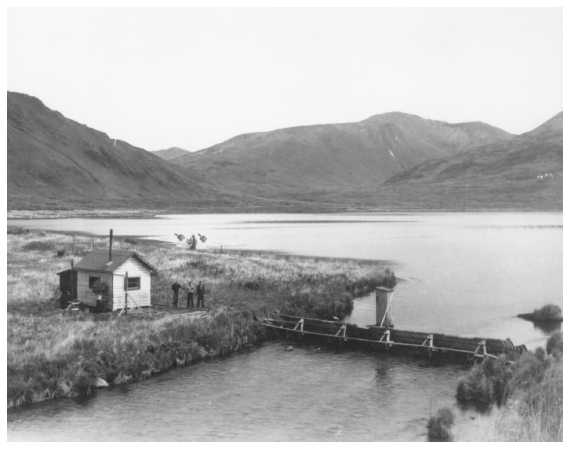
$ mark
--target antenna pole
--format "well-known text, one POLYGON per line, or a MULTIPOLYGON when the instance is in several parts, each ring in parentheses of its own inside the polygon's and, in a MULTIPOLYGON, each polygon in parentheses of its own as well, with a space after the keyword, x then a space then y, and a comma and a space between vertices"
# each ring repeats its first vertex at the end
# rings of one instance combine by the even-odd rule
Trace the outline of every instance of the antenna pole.
POLYGON ((113 234, 113 229, 110 229, 110 236, 109 253, 109 262, 113 261, 112 260, 112 252, 113 234))
POLYGON ((125 275, 125 315, 127 315, 128 310, 128 272, 126 272, 125 275))
POLYGON ((71 279, 71 301, 73 301, 74 297, 74 262, 72 257, 71 262, 71 273, 70 271, 71 279))

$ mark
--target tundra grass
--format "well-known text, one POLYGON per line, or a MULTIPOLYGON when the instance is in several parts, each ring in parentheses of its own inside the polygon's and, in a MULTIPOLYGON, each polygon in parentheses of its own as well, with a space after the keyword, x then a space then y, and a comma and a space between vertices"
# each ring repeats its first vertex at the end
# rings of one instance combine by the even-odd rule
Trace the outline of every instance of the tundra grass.
MULTIPOLYGON (((143 314, 133 311, 126 316, 117 313, 91 314, 84 312, 65 312, 59 309, 51 298, 59 283, 58 272, 69 268, 71 257, 77 262, 93 247, 104 248, 108 245, 107 239, 10 229, 7 241, 7 401, 9 407, 61 396, 77 396, 92 393, 98 377, 111 384, 141 379, 170 368, 187 364, 204 358, 224 355, 266 338, 265 333, 256 318, 272 311, 329 319, 333 317, 341 318, 352 311, 354 297, 379 285, 394 286, 395 280, 393 272, 377 263, 342 260, 330 260, 285 256, 194 251, 132 239, 115 241, 113 248, 135 250, 159 270, 152 277, 151 303, 157 305, 143 314), (175 281, 201 281, 206 282, 205 317, 169 308, 172 298, 171 285, 175 281)), ((181 291, 179 306, 185 306, 185 293, 181 291)))

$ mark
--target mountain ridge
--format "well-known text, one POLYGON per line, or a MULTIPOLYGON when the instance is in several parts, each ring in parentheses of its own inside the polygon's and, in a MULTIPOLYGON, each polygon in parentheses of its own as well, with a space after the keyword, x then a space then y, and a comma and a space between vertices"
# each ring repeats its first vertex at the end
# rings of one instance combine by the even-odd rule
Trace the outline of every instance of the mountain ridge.
MULTIPOLYGON (((174 211, 262 211, 420 210, 517 209, 562 209, 562 156, 563 112, 528 133, 516 136, 481 122, 448 123, 399 112, 374 115, 356 123, 311 125, 240 135, 195 153, 188 152, 168 160, 68 118, 44 105, 38 98, 8 91, 7 174, 8 208, 22 210, 53 209, 138 208, 174 211), (555 175, 540 182, 537 177, 544 172, 555 175)), ((174 147, 164 151, 173 154, 181 149, 174 147)))
POLYGON ((161 150, 153 151, 150 152, 161 158, 167 160, 172 160, 190 153, 191 152, 178 147, 172 147, 170 148, 161 150))
POLYGON ((252 194, 277 195, 302 189, 313 189, 361 186, 382 182, 401 171, 433 158, 448 156, 480 144, 513 138, 512 134, 480 122, 453 124, 425 119, 407 113, 393 112, 372 116, 360 122, 301 126, 262 132, 241 134, 218 144, 175 159, 178 164, 199 170, 215 183, 240 192, 252 194))
POLYGON ((535 129, 505 141, 496 142, 471 149, 465 152, 448 157, 425 162, 400 173, 389 179, 385 183, 420 182, 435 182, 455 178, 479 176, 500 176, 507 179, 522 180, 534 180, 542 174, 547 173, 561 173, 563 168, 563 112, 560 112, 535 129))
POLYGON ((62 206, 71 203, 101 204, 118 202, 139 201, 143 198, 172 198, 177 193, 196 201, 212 195, 213 190, 201 176, 188 169, 181 169, 140 148, 135 147, 123 141, 111 139, 106 133, 88 127, 64 116, 60 112, 51 110, 38 98, 24 94, 7 92, 7 163, 8 204, 33 204, 50 202, 62 206))

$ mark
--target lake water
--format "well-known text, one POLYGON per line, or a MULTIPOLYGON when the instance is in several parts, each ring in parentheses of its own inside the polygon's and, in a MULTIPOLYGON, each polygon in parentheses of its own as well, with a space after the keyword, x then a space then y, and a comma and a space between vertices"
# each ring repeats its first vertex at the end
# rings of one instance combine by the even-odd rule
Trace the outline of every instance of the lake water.
MULTIPOLYGON (((195 365, 135 384, 112 388, 82 400, 63 399, 8 412, 8 439, 155 440, 300 440, 305 441, 426 440, 425 422, 431 402, 455 407, 459 416, 456 439, 471 439, 484 416, 472 409, 460 410, 454 399, 456 383, 465 368, 456 366, 431 366, 422 361, 363 352, 332 352, 304 344, 291 353, 283 351, 287 343, 273 342, 231 358, 195 365)), ((562 306, 562 246, 563 218, 561 213, 435 213, 431 214, 287 214, 162 216, 152 219, 105 219, 9 220, 8 225, 106 235, 112 227, 116 236, 133 234, 176 244, 175 233, 207 235, 208 241, 197 248, 270 251, 319 257, 338 257, 376 260, 389 263, 400 280, 393 298, 395 327, 412 330, 441 332, 464 336, 511 338, 515 344, 525 344, 531 349, 544 345, 552 329, 542 329, 515 317, 518 313, 529 312, 550 302, 562 306)), ((348 321, 363 325, 374 322, 373 296, 355 300, 355 309, 348 321)))

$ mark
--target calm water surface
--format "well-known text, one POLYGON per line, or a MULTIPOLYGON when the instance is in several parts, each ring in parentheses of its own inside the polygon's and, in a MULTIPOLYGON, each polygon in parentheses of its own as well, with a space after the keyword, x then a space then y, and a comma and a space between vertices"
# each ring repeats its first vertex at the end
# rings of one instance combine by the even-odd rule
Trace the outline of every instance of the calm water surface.
MULTIPOLYGON (((61 399, 27 407, 8 413, 8 438, 13 441, 36 439, 59 441, 68 440, 234 441, 375 441, 426 441, 425 418, 429 415, 430 403, 436 405, 453 404, 455 385, 466 368, 454 365, 434 367, 423 361, 358 351, 335 352, 323 347, 305 344, 290 352, 284 350, 291 342, 271 342, 248 352, 166 373, 151 380, 112 388, 85 399, 61 399)), ((467 440, 473 438, 485 418, 474 410, 454 408, 459 421, 457 439, 467 440)))
MULTIPOLYGON (((363 352, 331 352, 304 344, 292 352, 284 352, 285 343, 274 342, 233 357, 185 368, 139 383, 98 392, 94 397, 80 400, 62 399, 8 412, 8 439, 101 440, 298 440, 308 441, 425 440, 425 419, 429 414, 430 402, 455 406, 459 418, 456 439, 471 440, 485 416, 472 409, 460 410, 454 402, 455 386, 465 367, 451 366, 431 366, 422 361, 363 352)), ((111 227, 116 235, 135 235, 176 243, 175 233, 207 235, 209 241, 198 248, 261 250, 320 257, 341 257, 387 261, 401 279, 393 299, 395 326, 405 329, 444 332, 456 335, 507 338, 531 348, 543 345, 553 329, 542 329, 515 317, 518 313, 529 312, 549 302, 562 306, 562 213, 444 213, 438 214, 354 214, 322 215, 318 214, 206 215, 166 216, 153 219, 126 219, 9 220, 8 225, 81 232, 105 235, 111 227)), ((373 296, 355 300, 355 309, 348 321, 363 325, 374 321, 373 296)))

